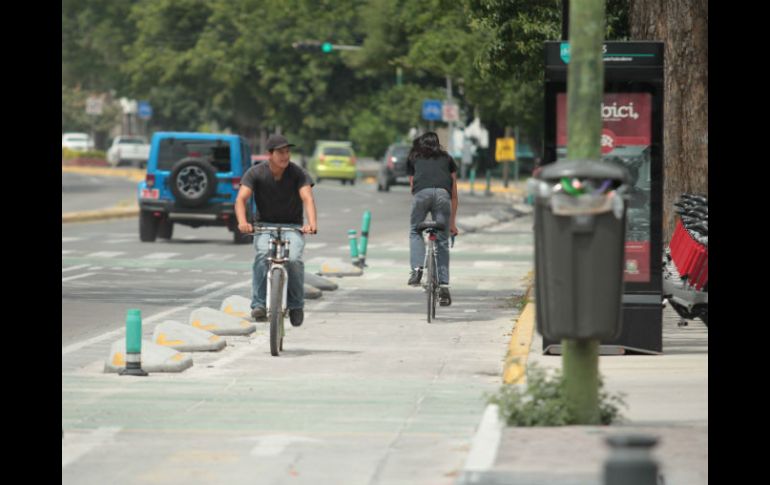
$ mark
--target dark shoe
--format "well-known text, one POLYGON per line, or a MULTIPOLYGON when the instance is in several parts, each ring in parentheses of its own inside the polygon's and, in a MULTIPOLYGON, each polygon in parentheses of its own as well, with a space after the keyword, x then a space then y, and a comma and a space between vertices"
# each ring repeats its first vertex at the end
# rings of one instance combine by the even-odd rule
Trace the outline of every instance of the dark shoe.
POLYGON ((252 309, 251 315, 254 320, 257 321, 265 321, 267 316, 266 309, 261 307, 257 307, 257 308, 252 309))
POLYGON ((418 286, 420 283, 422 276, 422 269, 417 268, 419 269, 415 269, 410 272, 410 276, 408 281, 408 285, 413 286, 418 286))
POLYGON ((290 321, 293 326, 297 327, 302 325, 304 318, 304 312, 302 308, 298 308, 294 309, 290 309, 289 312, 290 321))
POLYGON ((440 287, 439 290, 439 302, 440 306, 450 306, 452 301, 448 287, 440 287))

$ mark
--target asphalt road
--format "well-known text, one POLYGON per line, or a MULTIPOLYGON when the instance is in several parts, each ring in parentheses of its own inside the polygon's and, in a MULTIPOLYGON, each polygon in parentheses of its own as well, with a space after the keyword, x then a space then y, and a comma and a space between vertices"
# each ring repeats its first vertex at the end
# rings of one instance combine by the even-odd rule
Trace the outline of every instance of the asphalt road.
POLYGON ((62 172, 62 213, 110 208, 119 205, 133 205, 136 200, 136 183, 123 178, 80 174, 62 172))

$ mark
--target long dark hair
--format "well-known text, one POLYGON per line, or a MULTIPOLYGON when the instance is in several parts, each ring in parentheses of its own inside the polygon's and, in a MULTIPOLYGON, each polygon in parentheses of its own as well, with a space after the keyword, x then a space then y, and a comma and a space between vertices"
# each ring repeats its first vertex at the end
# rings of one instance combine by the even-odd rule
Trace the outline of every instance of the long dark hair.
POLYGON ((449 157, 449 154, 441 147, 438 135, 434 132, 426 132, 413 140, 412 147, 408 156, 408 160, 413 161, 418 158, 426 159, 429 158, 437 158, 443 156, 449 157))

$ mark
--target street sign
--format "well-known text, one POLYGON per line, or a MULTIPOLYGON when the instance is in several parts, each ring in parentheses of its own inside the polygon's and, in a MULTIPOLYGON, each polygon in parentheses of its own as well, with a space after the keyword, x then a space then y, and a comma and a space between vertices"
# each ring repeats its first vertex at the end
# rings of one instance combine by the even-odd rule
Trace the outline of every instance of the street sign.
POLYGON ((424 100, 422 107, 422 119, 429 121, 442 121, 442 102, 439 100, 429 100, 424 100))
POLYGON ((86 113, 90 115, 101 115, 103 112, 103 98, 100 96, 89 96, 86 101, 86 113))
POLYGON ((496 147, 495 158, 497 162, 512 161, 516 161, 515 152, 515 142, 514 138, 496 138, 496 147))
POLYGON ((139 118, 143 119, 147 119, 151 118, 153 113, 152 108, 149 102, 145 101, 139 101, 137 107, 137 113, 139 118))
POLYGON ((448 101, 443 103, 442 112, 442 121, 447 122, 459 121, 459 110, 458 105, 448 101))

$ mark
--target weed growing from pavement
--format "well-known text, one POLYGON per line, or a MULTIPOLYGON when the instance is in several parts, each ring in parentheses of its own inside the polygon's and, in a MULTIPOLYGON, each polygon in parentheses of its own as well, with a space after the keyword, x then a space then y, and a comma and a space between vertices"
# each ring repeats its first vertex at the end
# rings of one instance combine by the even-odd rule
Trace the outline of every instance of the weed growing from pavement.
MULTIPOLYGON (((498 405, 501 419, 509 426, 520 426, 524 427, 539 426, 562 426, 578 424, 566 404, 564 389, 564 381, 560 370, 556 370, 552 376, 548 376, 546 370, 532 364, 527 371, 527 385, 503 385, 497 394, 487 396, 489 403, 498 405)), ((626 407, 623 397, 623 393, 613 395, 603 390, 603 383, 600 376, 599 381, 599 401, 600 423, 604 425, 617 424, 623 420, 619 407, 626 407)))

